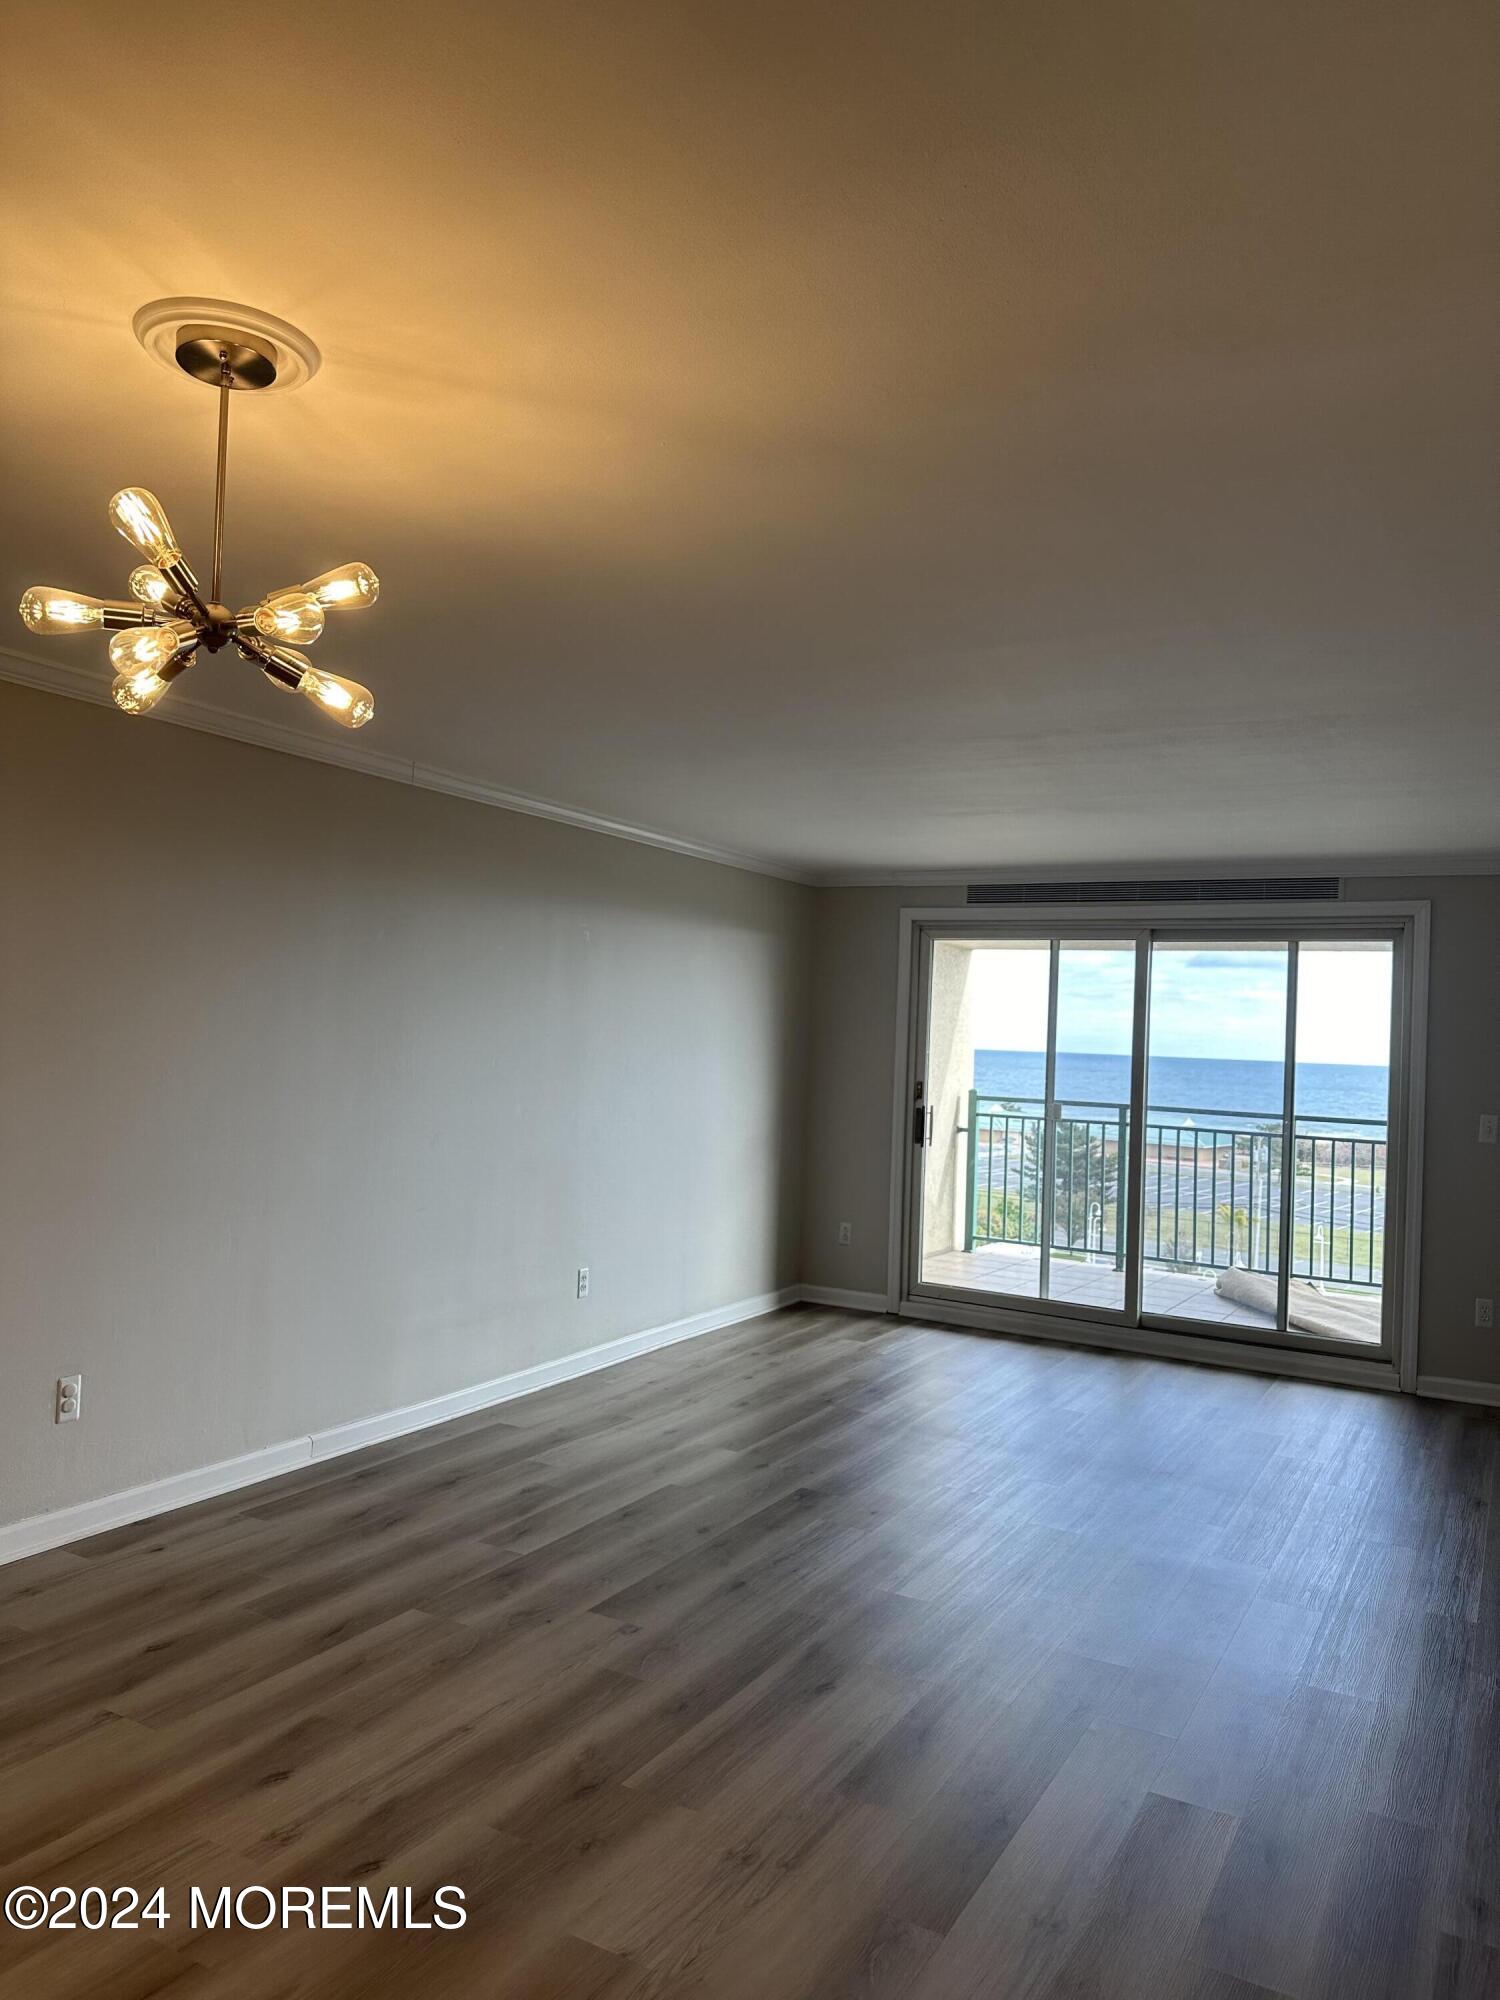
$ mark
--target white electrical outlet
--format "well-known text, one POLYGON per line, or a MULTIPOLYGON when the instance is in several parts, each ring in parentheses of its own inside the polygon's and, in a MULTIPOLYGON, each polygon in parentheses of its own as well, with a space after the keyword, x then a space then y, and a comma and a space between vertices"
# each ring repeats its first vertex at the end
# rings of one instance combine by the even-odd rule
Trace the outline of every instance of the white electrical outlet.
POLYGON ((1475 1298, 1474 1323, 1477 1328, 1492 1328, 1494 1324, 1494 1303, 1492 1298, 1475 1298))
POLYGON ((1500 1131, 1500 1114, 1490 1113, 1480 1115, 1479 1121, 1478 1142, 1482 1144, 1496 1144, 1500 1131))
POLYGON ((838 1227, 838 1242, 842 1245, 852 1244, 852 1224, 846 1221, 840 1223, 838 1227))
POLYGON ((78 1374, 58 1378, 56 1383, 54 1419, 55 1423, 77 1420, 81 1412, 82 1376, 78 1374))
POLYGON ((576 1295, 580 1300, 588 1298, 590 1287, 590 1277, 589 1266, 580 1266, 577 1270, 576 1295))

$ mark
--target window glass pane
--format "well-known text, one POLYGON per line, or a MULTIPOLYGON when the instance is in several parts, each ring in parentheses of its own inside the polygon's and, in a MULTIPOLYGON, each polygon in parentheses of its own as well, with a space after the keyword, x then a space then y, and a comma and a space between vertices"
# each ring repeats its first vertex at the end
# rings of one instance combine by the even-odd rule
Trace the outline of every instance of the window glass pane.
POLYGON ((921 1281, 974 1292, 1035 1299, 1041 1294, 1042 1171, 1051 942, 1045 939, 938 941, 932 946, 926 1063, 931 1139, 922 1159, 921 1281))
POLYGON ((1082 1305, 1119 1310, 1125 1303, 1125 1214, 1136 948, 1132 942, 1063 941, 1059 946, 1054 1087, 1051 1233, 1043 1295, 1082 1305))
POLYGON ((1295 1050, 1296 1156, 1288 1314, 1290 1331, 1377 1343, 1381 1333, 1387 1163, 1393 947, 1388 941, 1306 942, 1299 948, 1295 1050))
POLYGON ((1148 1104, 1145 1139, 1142 1310, 1216 1325, 1273 1330, 1277 1325, 1288 952, 1286 942, 1214 942, 1155 945, 1150 974, 1148 1104))

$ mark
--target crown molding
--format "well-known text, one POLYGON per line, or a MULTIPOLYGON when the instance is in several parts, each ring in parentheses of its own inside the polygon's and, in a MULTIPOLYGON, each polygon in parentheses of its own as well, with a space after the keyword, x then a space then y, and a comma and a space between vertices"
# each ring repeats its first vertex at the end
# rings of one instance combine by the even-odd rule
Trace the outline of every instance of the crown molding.
MULTIPOLYGON (((1189 872, 1228 878, 1253 875, 1336 875, 1361 878, 1500 874, 1500 851, 1490 853, 1247 860, 1234 862, 1160 861, 1098 866, 1080 863, 997 868, 992 864, 926 869, 846 869, 799 866, 676 835, 507 788, 473 776, 376 751, 345 735, 316 735, 281 724, 236 715, 182 692, 174 694, 170 709, 139 720, 179 726, 517 813, 794 883, 832 889, 887 888, 915 889, 1072 879, 1129 880, 1189 872)), ((0 679, 53 695, 111 706, 108 682, 96 671, 68 657, 42 659, 0 644, 0 679)))
POLYGON ((813 879, 821 888, 931 888, 1077 881, 1125 881, 1191 877, 1211 878, 1337 876, 1343 879, 1500 874, 1499 851, 1462 854, 1279 858, 1221 863, 1199 859, 1096 866, 1085 862, 996 868, 992 865, 922 869, 832 869, 818 872, 813 879))
MULTIPOLYGON (((155 713, 137 720, 189 728, 289 754, 349 768, 398 782, 411 783, 411 762, 366 747, 349 738, 317 737, 276 722, 238 716, 195 698, 184 690, 175 695, 169 713, 155 713)), ((0 677, 44 692, 113 708, 108 679, 74 659, 41 660, 0 645, 0 677)))
MULTIPOLYGON (((382 753, 344 736, 311 734, 282 724, 240 716, 181 692, 175 693, 169 709, 138 720, 184 727, 523 815, 547 819, 599 835, 645 845, 698 860, 802 884, 818 880, 813 871, 669 833, 499 786, 483 779, 382 753)), ((0 644, 0 679, 56 696, 112 707, 108 681, 75 659, 41 659, 0 644)))
POLYGON ((813 871, 670 834, 506 788, 485 781, 418 762, 412 765, 410 782, 421 788, 475 801, 506 811, 556 820, 590 832, 649 845, 689 857, 809 885, 819 880, 813 871))

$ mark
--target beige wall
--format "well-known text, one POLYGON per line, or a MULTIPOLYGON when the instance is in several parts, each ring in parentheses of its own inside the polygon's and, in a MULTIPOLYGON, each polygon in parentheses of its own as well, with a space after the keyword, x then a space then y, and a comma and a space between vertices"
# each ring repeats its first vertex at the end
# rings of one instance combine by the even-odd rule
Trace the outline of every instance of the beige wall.
MULTIPOLYGON (((1429 898, 1432 908, 1419 1367, 1426 1375, 1500 1384, 1500 1333, 1474 1329, 1474 1297, 1500 1297, 1500 1148, 1476 1143, 1479 1113, 1500 1108, 1500 881, 1492 875, 1349 880, 1350 897, 1429 898)), ((915 889, 822 890, 817 895, 813 1051, 803 1276, 808 1284, 884 1294, 886 1284, 892 1093, 899 919, 902 907, 963 902, 962 889, 915 889), (838 1221, 853 1223, 853 1244, 837 1244, 838 1221)))
POLYGON ((0 684, 0 1338, 0 1522, 77 1501, 427 1397, 782 1286, 798 1277, 809 891, 758 876, 0 684), (54 1378, 85 1373, 83 1421, 53 1426, 54 1378), (575 1300, 575 1267, 587 1262, 593 1296, 575 1300))

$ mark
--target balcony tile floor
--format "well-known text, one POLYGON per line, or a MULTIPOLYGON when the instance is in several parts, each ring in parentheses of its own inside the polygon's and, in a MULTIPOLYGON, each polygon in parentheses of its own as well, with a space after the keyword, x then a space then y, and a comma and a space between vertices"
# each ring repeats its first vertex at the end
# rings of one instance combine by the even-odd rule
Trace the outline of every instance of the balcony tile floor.
MULTIPOLYGON (((926 1283, 1023 1298, 1039 1296, 1039 1252, 1032 1247, 988 1244, 969 1252, 958 1250, 931 1254, 923 1260, 922 1275, 926 1283)), ((1275 1316, 1218 1296, 1215 1273, 1178 1273, 1147 1268, 1143 1280, 1143 1308, 1147 1314, 1190 1318, 1201 1323, 1256 1329, 1274 1328, 1275 1316)), ((1118 1308, 1123 1302, 1123 1273, 1117 1272, 1111 1258, 1090 1263, 1053 1256, 1050 1298, 1100 1308, 1118 1308)), ((1372 1313, 1371 1341, 1378 1339, 1378 1322, 1372 1313)))

